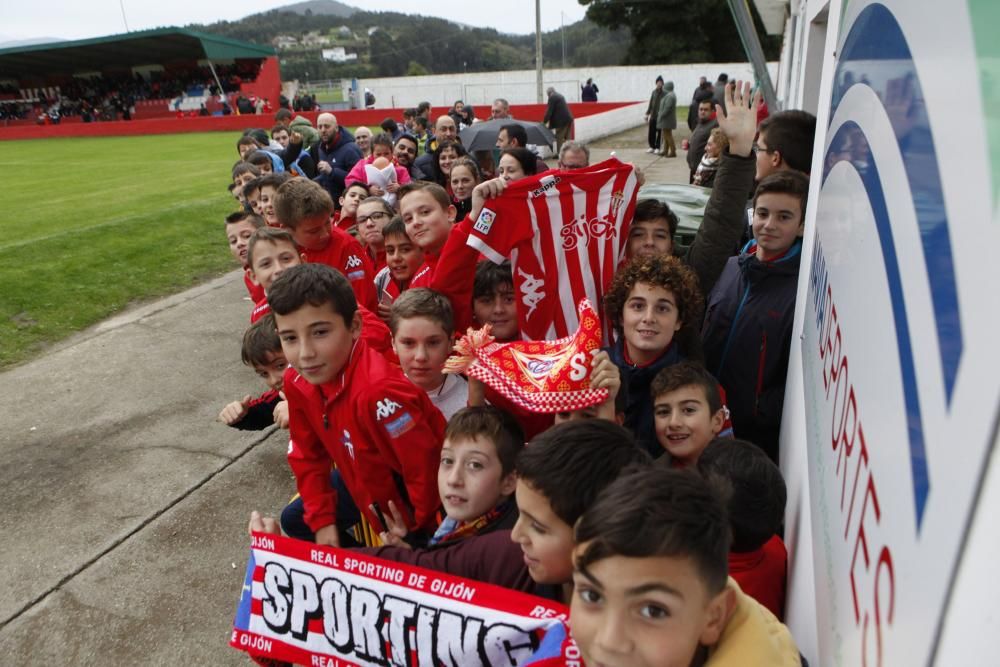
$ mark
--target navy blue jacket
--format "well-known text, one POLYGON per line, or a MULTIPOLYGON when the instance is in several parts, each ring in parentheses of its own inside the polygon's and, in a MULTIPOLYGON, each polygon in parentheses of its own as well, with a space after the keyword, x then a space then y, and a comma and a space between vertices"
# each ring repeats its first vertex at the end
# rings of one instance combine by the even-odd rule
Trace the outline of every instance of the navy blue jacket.
POLYGON ((621 391, 624 399, 625 413, 623 426, 634 435, 638 444, 655 458, 663 455, 665 451, 656 439, 654 421, 653 399, 650 392, 652 382, 656 375, 664 368, 684 360, 676 344, 672 343, 661 357, 648 366, 638 367, 626 362, 624 351, 624 338, 620 336, 613 346, 605 348, 612 362, 619 368, 621 375, 621 391))
POLYGON ((736 437, 751 441, 762 448, 776 461, 792 331, 802 242, 798 240, 783 257, 771 262, 761 262, 755 255, 755 243, 751 241, 740 255, 730 259, 708 298, 702 337, 707 370, 713 373, 725 390, 736 437))
POLYGON ((314 179, 328 191, 336 203, 344 189, 345 178, 358 161, 362 159, 361 149, 355 142, 353 135, 345 127, 340 127, 336 140, 332 145, 328 145, 321 141, 310 148, 309 153, 317 167, 321 161, 329 163, 333 170, 328 174, 319 173, 314 179))

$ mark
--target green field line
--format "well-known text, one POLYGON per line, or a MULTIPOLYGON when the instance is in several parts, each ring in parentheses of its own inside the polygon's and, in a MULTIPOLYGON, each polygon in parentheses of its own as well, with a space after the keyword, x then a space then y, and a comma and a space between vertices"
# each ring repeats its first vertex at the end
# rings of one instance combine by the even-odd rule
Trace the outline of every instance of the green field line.
MULTIPOLYGON (((55 233, 19 240, 4 244, 0 244, 0 251, 28 246, 35 243, 43 243, 67 236, 79 235, 94 230, 118 226, 122 224, 127 223, 145 215, 137 214, 130 214, 123 216, 103 221, 92 225, 78 226, 55 233)), ((197 209, 214 203, 218 205, 219 197, 215 196, 177 204, 159 210, 165 213, 170 213, 187 209, 197 209)), ((215 228, 221 232, 221 215, 215 228)), ((233 211, 236 208, 234 199, 233 211)))

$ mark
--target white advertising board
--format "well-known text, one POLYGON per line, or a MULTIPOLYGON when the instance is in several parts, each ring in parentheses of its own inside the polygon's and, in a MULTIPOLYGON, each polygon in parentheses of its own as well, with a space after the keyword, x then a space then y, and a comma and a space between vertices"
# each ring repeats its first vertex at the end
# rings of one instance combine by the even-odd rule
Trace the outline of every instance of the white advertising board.
MULTIPOLYGON (((935 662, 947 610, 975 513, 999 509, 977 505, 996 434, 1000 384, 1000 308, 997 251, 1000 246, 1000 221, 995 212, 998 150, 990 131, 983 38, 974 21, 985 12, 983 3, 933 0, 853 1, 844 6, 836 34, 836 66, 824 85, 830 111, 820 115, 807 223, 798 328, 800 336, 819 664, 826 665, 917 665, 935 662)), ((981 656, 980 665, 999 659, 981 656)))

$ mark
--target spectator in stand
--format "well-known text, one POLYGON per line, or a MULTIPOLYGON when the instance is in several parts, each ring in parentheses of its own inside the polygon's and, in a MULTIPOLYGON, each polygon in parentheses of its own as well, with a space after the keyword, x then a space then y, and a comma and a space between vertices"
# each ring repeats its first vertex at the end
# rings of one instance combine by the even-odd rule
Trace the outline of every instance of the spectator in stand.
POLYGON ((699 84, 693 94, 692 101, 689 107, 687 124, 690 130, 694 130, 698 123, 698 111, 700 103, 705 100, 712 100, 714 96, 713 89, 711 85, 703 75, 699 84))
POLYGON ((376 99, 373 93, 369 88, 364 88, 364 104, 366 109, 374 109, 375 107, 376 99))
MULTIPOLYGON (((509 148, 527 148, 527 134, 525 128, 517 123, 511 123, 502 126, 499 130, 495 146, 501 150, 505 150, 509 148)), ((540 173, 545 171, 549 168, 540 158, 536 156, 536 162, 535 173, 540 173)))
POLYGON ((416 107, 412 108, 408 108, 403 111, 403 131, 409 133, 413 133, 414 130, 413 125, 413 121, 417 114, 416 107))
POLYGON ((689 183, 693 183, 695 172, 705 151, 705 147, 712 130, 719 126, 714 114, 713 103, 710 98, 701 102, 698 109, 698 124, 690 137, 688 145, 687 162, 690 169, 689 183))
POLYGON ((493 120, 508 119, 512 119, 509 102, 503 98, 498 98, 494 100, 491 109, 491 117, 493 120))
POLYGON ((417 116, 422 117, 429 122, 430 116, 431 106, 430 102, 425 101, 418 103, 417 110, 417 116))
POLYGON ((418 115, 413 119, 413 128, 414 126, 413 136, 418 145, 418 155, 423 155, 427 153, 427 144, 432 138, 427 129, 427 119, 418 115))
POLYGON ((722 153, 728 146, 728 140, 720 127, 712 130, 705 148, 705 152, 697 168, 692 181, 694 185, 711 188, 714 183, 715 175, 721 160, 722 153))
POLYGON ((304 142, 305 150, 309 150, 319 142, 319 133, 312 125, 309 120, 302 116, 293 117, 292 112, 287 109, 281 108, 275 115, 275 122, 286 126, 290 132, 295 131, 302 135, 304 142))
POLYGON ((425 147, 425 154, 420 156, 415 164, 427 177, 439 183, 443 183, 442 176, 438 170, 436 153, 440 145, 445 142, 461 142, 458 138, 457 125, 449 115, 441 115, 435 123, 435 134, 427 140, 425 147))
POLYGON ((759 132, 755 146, 757 158, 756 180, 760 181, 769 174, 786 169, 798 171, 808 175, 810 173, 816 124, 816 117, 808 112, 800 110, 789 110, 773 114, 760 123, 759 132))
POLYGON ((560 149, 558 163, 558 169, 565 170, 581 169, 589 166, 590 157, 589 148, 585 145, 576 141, 571 140, 564 143, 560 149))
POLYGON ((674 90, 674 84, 671 80, 665 84, 665 90, 657 116, 656 126, 661 138, 661 150, 660 155, 666 157, 676 157, 676 146, 672 132, 677 126, 676 110, 677 100, 674 90))
POLYGON ((779 459, 778 440, 781 422, 790 350, 809 180, 807 176, 795 170, 782 170, 765 177, 758 185, 754 193, 753 238, 739 256, 731 257, 709 296, 702 334, 707 367, 725 388, 735 435, 759 446, 777 463, 779 459))
POLYGON ((456 141, 447 141, 440 144, 434 154, 436 172, 438 176, 437 182, 444 187, 451 195, 451 168, 457 159, 467 156, 467 152, 461 144, 456 141))
POLYGON ((648 124, 648 153, 654 153, 659 150, 660 138, 660 134, 657 128, 657 121, 661 102, 665 94, 664 89, 664 81, 662 76, 658 76, 655 81, 655 86, 650 98, 645 115, 645 119, 648 124))
POLYGON ((556 91, 553 87, 549 87, 547 91, 548 99, 547 107, 543 122, 556 133, 557 152, 561 146, 570 136, 574 119, 564 96, 556 91))
POLYGON ((597 93, 598 95, 599 90, 596 84, 594 83, 592 78, 588 78, 585 85, 582 86, 581 99, 584 102, 597 102, 598 100, 597 93))
POLYGON ((713 100, 714 104, 720 106, 725 110, 725 89, 728 82, 728 75, 725 73, 720 73, 716 82, 713 88, 713 100))
POLYGON ((452 197, 456 212, 456 220, 461 220, 471 211, 472 201, 472 191, 481 181, 477 162, 470 157, 463 157, 456 160, 452 165, 448 189, 452 197))
POLYGON ((357 205, 356 217, 358 238, 367 253, 377 275, 386 265, 386 253, 384 237, 382 231, 384 227, 394 216, 394 212, 384 199, 378 196, 372 196, 366 198, 357 205))
POLYGON ((403 133, 396 139, 393 152, 394 157, 397 164, 405 169, 409 175, 411 180, 422 180, 424 176, 422 171, 416 167, 414 163, 418 152, 418 140, 411 134, 403 133))
POLYGON ((308 152, 303 149, 304 139, 298 131, 290 131, 284 125, 278 124, 271 129, 271 137, 272 143, 268 150, 280 158, 284 169, 298 175, 314 178, 317 174, 316 166, 308 152), (280 148, 275 147, 276 143, 280 148))
POLYGON ((475 119, 474 112, 471 106, 467 107, 462 100, 457 100, 448 114, 454 121, 459 129, 472 125, 475 119))
POLYGON ((787 495, 787 489, 779 468, 757 447, 748 441, 728 439, 715 439, 704 450, 698 460, 697 469, 706 478, 717 476, 725 480, 732 490, 727 503, 732 539, 728 559, 730 576, 739 584, 742 591, 766 607, 780 620, 784 618, 787 572, 787 550, 779 534, 783 521, 787 495))
POLYGON ((316 121, 320 135, 320 142, 311 149, 309 153, 317 167, 318 175, 314 180, 324 187, 334 201, 338 200, 345 187, 344 180, 358 161, 362 159, 362 154, 352 134, 346 129, 339 126, 335 115, 328 113, 321 113, 316 121))
POLYGON ((385 198, 391 207, 395 202, 395 194, 401 186, 411 181, 407 168, 395 163, 393 156, 393 146, 391 137, 385 133, 379 133, 372 141, 372 154, 368 157, 357 162, 345 180, 345 185, 349 187, 352 183, 359 182, 368 185, 369 193, 374 197, 394 196, 385 198), (390 176, 384 186, 377 184, 383 181, 375 171, 386 171, 390 176), (392 164, 394 174, 386 169, 392 164))
POLYGON ((362 157, 366 158, 370 156, 372 148, 371 145, 372 132, 367 126, 361 126, 356 129, 354 134, 355 140, 362 154, 362 157))
POLYGON ((524 148, 510 148, 502 151, 498 164, 498 176, 508 183, 536 174, 536 156, 530 151, 524 148))
POLYGON ((394 142, 402 133, 399 125, 392 117, 387 117, 380 123, 380 127, 384 133, 388 134, 394 142))

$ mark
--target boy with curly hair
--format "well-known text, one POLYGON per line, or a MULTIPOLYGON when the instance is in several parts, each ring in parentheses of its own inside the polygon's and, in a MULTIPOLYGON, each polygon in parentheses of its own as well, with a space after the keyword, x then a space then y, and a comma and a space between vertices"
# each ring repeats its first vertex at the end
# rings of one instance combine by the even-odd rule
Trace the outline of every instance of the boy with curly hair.
POLYGON ((617 335, 615 343, 607 349, 612 362, 620 369, 624 407, 624 426, 635 434, 637 443, 654 457, 662 455, 663 451, 655 436, 651 383, 660 370, 686 359, 701 360, 701 348, 697 333, 702 317, 703 299, 695 273, 678 258, 666 254, 634 258, 617 271, 604 298, 605 312, 617 335))

